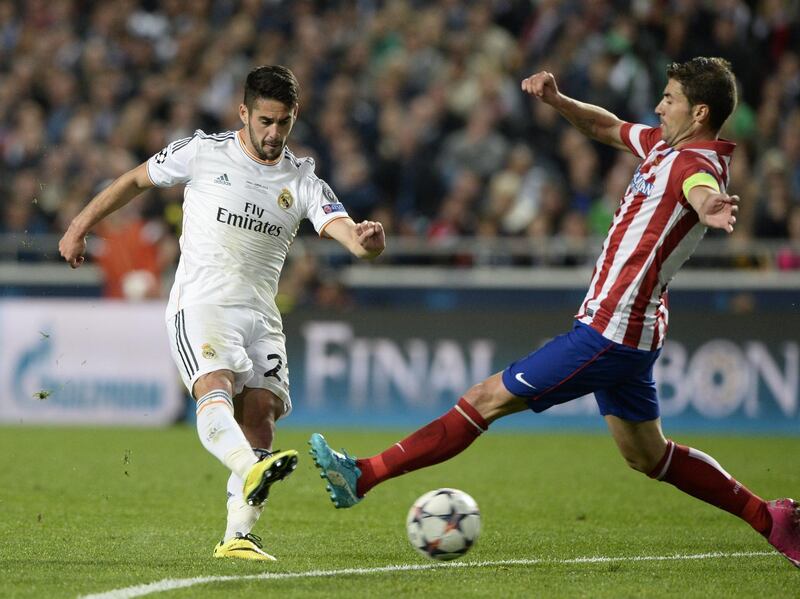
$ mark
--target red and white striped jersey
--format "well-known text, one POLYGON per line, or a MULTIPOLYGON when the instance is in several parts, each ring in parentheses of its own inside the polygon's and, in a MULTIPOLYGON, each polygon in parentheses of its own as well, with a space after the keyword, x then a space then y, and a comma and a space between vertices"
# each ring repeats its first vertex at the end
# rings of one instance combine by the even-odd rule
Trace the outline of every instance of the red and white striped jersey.
POLYGON ((590 285, 576 319, 589 325, 610 340, 643 350, 655 350, 663 345, 668 319, 666 291, 668 284, 699 243, 706 231, 684 194, 684 183, 691 177, 705 172, 706 186, 710 175, 723 192, 729 180, 729 166, 735 144, 722 140, 698 142, 676 149, 666 144, 661 137, 661 129, 626 123, 621 127, 621 137, 631 152, 643 159, 636 171, 615 214, 594 269, 590 285))

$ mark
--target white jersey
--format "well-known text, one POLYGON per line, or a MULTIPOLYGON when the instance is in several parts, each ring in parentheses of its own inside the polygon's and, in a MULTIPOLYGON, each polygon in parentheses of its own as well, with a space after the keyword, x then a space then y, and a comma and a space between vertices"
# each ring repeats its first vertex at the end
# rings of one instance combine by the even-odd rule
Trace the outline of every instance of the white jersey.
POLYGON ((320 236, 330 221, 349 216, 327 184, 314 175, 314 161, 310 158, 296 158, 287 147, 278 163, 268 164, 249 152, 242 141, 242 131, 208 135, 199 130, 191 137, 174 141, 147 161, 147 172, 153 184, 163 188, 185 183, 182 233, 180 239, 181 254, 167 309, 168 318, 187 306, 202 304, 249 307, 279 320, 280 316, 274 301, 280 274, 290 245, 302 220, 308 218, 320 236))

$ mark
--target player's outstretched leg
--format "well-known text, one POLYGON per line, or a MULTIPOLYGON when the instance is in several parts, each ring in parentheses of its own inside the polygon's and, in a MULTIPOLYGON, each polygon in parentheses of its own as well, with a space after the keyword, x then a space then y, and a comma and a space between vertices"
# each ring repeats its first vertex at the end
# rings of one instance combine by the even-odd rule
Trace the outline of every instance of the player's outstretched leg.
POLYGON ((313 433, 309 441, 311 448, 310 453, 313 457, 315 463, 321 470, 320 476, 328 481, 327 489, 330 493, 330 497, 336 508, 348 508, 361 501, 357 494, 357 482, 362 472, 357 466, 353 457, 332 450, 321 434, 313 433))
POLYGON ((784 498, 768 502, 767 508, 772 518, 772 525, 768 539, 769 543, 783 555, 795 566, 800 568, 800 504, 792 499, 784 498))
POLYGON ((277 450, 259 461, 251 467, 244 480, 243 494, 247 503, 252 506, 261 506, 267 499, 271 485, 278 481, 283 480, 295 470, 298 460, 298 452, 294 450, 287 450, 283 451, 277 450))
POLYGON ((239 534, 227 541, 221 541, 215 548, 213 554, 214 558, 233 558, 260 561, 276 561, 275 557, 263 551, 263 546, 261 542, 261 538, 253 534, 249 533, 245 535, 239 534))

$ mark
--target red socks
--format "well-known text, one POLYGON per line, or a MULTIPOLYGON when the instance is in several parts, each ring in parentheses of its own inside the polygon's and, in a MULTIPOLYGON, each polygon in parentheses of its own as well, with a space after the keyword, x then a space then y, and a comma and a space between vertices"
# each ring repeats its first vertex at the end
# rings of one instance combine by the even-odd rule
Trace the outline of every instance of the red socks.
POLYGON ((713 458, 698 450, 677 444, 670 440, 664 455, 658 465, 649 473, 650 477, 670 483, 682 491, 690 495, 729 512, 743 519, 764 536, 769 536, 772 521, 767 508, 767 503, 729 475, 713 458))
POLYGON ((362 473, 357 482, 357 493, 360 498, 377 484, 393 477, 442 462, 456 455, 468 447, 476 438, 488 428, 487 421, 462 397, 453 408, 443 415, 376 456, 357 460, 357 465, 362 473))
MULTIPOLYGON (((379 483, 402 474, 442 462, 456 455, 468 447, 476 438, 488 428, 488 422, 462 397, 456 405, 448 412, 376 456, 357 460, 357 465, 362 473, 357 482, 357 494, 361 497, 379 483)), ((668 441, 667 449, 659 464, 649 473, 650 477, 670 483, 685 493, 729 512, 743 519, 764 536, 769 536, 772 520, 766 502, 729 475, 714 459, 701 451, 668 441)))

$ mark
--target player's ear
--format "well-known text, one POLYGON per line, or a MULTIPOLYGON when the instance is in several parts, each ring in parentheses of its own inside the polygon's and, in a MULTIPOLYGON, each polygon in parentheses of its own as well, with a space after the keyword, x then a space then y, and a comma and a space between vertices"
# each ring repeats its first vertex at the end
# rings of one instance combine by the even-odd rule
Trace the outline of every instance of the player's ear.
POLYGON ((704 104, 696 104, 693 108, 693 117, 695 121, 704 124, 708 124, 710 113, 708 105, 704 104))
POLYGON ((240 104, 239 111, 239 113, 240 119, 245 126, 248 124, 248 110, 245 104, 240 104))

